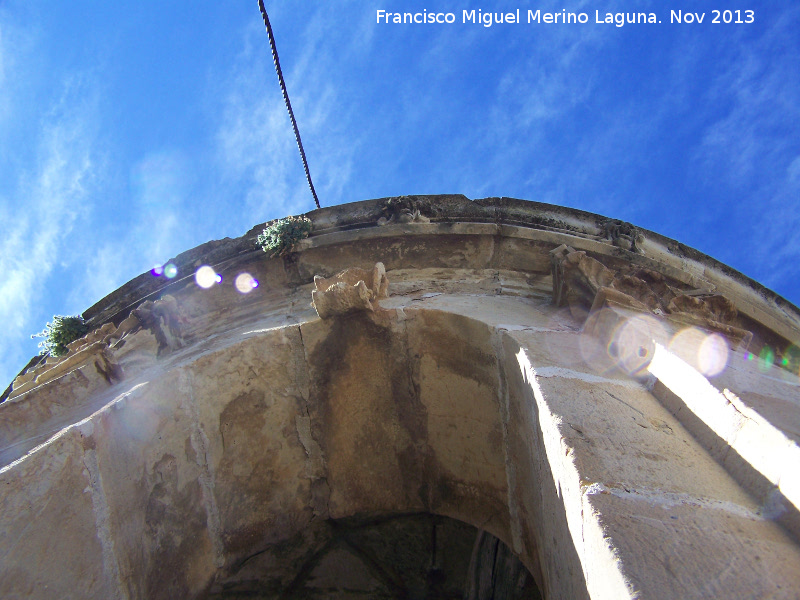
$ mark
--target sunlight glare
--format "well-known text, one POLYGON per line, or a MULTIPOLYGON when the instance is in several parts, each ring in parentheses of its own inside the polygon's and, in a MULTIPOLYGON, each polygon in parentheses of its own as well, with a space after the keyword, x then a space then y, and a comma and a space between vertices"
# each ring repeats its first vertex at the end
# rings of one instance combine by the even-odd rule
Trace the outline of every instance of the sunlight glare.
POLYGON ((698 364, 702 373, 709 377, 713 377, 723 372, 727 366, 729 357, 729 348, 726 339, 718 334, 714 333, 709 335, 701 342, 698 354, 698 364))
POLYGON ((254 278, 248 273, 245 272, 238 275, 235 280, 235 286, 238 291, 243 294, 246 294, 250 292, 258 286, 258 281, 254 278))
POLYGON ((214 284, 218 282, 218 276, 212 267, 205 265, 200 267, 199 267, 195 274, 195 279, 198 286, 205 289, 211 288, 214 284))
POLYGON ((176 266, 172 263, 169 263, 163 267, 163 275, 169 279, 175 278, 178 274, 178 270, 176 266))
POLYGON ((709 334, 695 327, 687 327, 676 334, 669 343, 668 349, 677 356, 707 377, 714 377, 723 372, 727 366, 730 352, 727 341, 720 335, 716 333, 709 334))

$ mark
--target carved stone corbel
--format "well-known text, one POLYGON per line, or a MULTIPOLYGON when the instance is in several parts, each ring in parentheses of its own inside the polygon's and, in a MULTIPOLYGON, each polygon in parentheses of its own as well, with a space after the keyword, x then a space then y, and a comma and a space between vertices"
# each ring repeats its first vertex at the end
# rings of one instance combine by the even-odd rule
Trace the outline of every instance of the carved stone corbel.
POLYGON ((556 306, 568 306, 573 317, 581 321, 585 320, 597 294, 601 288, 610 286, 614 278, 615 272, 605 267, 602 263, 588 256, 582 251, 575 251, 571 246, 562 245, 551 251, 551 268, 553 279, 553 301, 556 306))
POLYGON ((183 348, 186 326, 188 321, 181 313, 176 299, 170 295, 166 295, 154 302, 146 301, 132 311, 132 315, 136 317, 143 327, 149 329, 156 338, 158 345, 158 354, 167 349, 172 350, 183 348))
POLYGON ((622 310, 646 313, 665 318, 679 325, 694 326, 724 334, 732 344, 747 347, 754 334, 738 326, 738 312, 732 302, 723 296, 706 290, 681 290, 678 282, 671 282, 662 274, 646 269, 639 269, 626 273, 620 273, 605 266, 600 261, 566 245, 562 245, 551 251, 551 270, 553 282, 553 301, 556 306, 568 306, 573 317, 583 324, 590 314, 609 307, 622 310))
POLYGON ((641 249, 637 248, 637 241, 641 241, 641 238, 636 227, 630 223, 615 219, 608 219, 600 225, 605 239, 613 245, 632 252, 641 253, 641 249))
POLYGON ((421 210, 429 208, 425 203, 415 198, 411 198, 407 196, 403 196, 388 199, 382 209, 383 216, 378 219, 377 224, 380 226, 396 223, 429 223, 430 219, 423 214, 421 210))
POLYGON ((378 262, 371 271, 355 267, 349 268, 330 278, 325 278, 318 276, 314 277, 315 288, 312 292, 312 304, 320 317, 324 319, 335 316, 363 310, 374 311, 373 300, 388 297, 388 281, 383 263, 378 262))

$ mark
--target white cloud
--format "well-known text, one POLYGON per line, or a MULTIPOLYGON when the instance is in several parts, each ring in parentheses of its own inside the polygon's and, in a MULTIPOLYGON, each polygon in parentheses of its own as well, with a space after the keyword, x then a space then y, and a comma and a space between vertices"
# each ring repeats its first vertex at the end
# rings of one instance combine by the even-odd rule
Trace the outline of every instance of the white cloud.
MULTIPOLYGON (((241 227, 248 227, 260 220, 305 212, 314 208, 291 125, 278 84, 271 58, 268 38, 261 23, 244 31, 243 50, 218 88, 222 105, 217 131, 218 156, 224 179, 235 188, 243 188, 247 210, 241 227)), ((355 151, 360 141, 344 134, 353 123, 352 112, 341 98, 340 91, 333 83, 338 66, 335 54, 336 43, 330 40, 332 19, 325 17, 332 9, 321 9, 306 25, 298 42, 281 44, 280 30, 276 34, 284 76, 305 149, 314 184, 323 206, 340 203, 350 180, 355 151)), ((368 44, 358 39, 349 52, 366 51, 368 44)))
POLYGON ((101 299, 132 278, 186 249, 191 239, 189 232, 196 228, 197 212, 191 205, 192 163, 182 151, 175 149, 162 149, 148 153, 130 168, 130 195, 124 223, 103 223, 93 235, 90 244, 80 250, 81 270, 83 276, 74 285, 68 297, 69 304, 85 309, 101 299))
POLYGON ((282 100, 267 89, 264 79, 270 75, 257 60, 255 65, 244 64, 239 66, 226 97, 217 138, 225 176, 237 183, 242 182, 246 187, 246 206, 250 214, 265 215, 275 210, 291 209, 301 204, 296 183, 290 185, 290 175, 297 177, 296 152, 292 131, 282 100))
MULTIPOLYGON (((3 275, 0 285, 0 322, 4 323, 6 339, 14 340, 43 327, 44 323, 33 325, 32 320, 33 312, 49 278, 69 252, 68 239, 78 218, 85 216, 84 204, 95 176, 92 152, 94 129, 91 119, 93 103, 92 95, 80 77, 72 77, 63 82, 61 95, 42 119, 36 155, 36 166, 19 174, 17 181, 7 188, 2 207, 6 234, 0 241, 0 271, 3 275)), ((0 380, 10 379, 28 358, 22 345, 11 342, 0 350, 3 363, 0 380)))
POLYGON ((737 241, 744 271, 768 286, 784 289, 795 288, 800 272, 800 219, 796 201, 800 196, 799 158, 800 120, 800 73, 797 68, 797 57, 800 52, 800 41, 795 34, 800 17, 800 9, 794 8, 787 11, 759 38, 741 48, 710 87, 716 95, 710 99, 719 101, 722 116, 709 126, 696 153, 709 186, 722 186, 731 197, 729 210, 738 214, 738 221, 747 224, 747 236, 737 241))
POLYGON ((135 222, 129 234, 130 242, 145 255, 162 256, 174 251, 179 233, 179 214, 186 212, 191 176, 191 163, 181 151, 164 149, 147 155, 133 167, 131 175, 134 207, 135 222))
POLYGON ((130 272, 130 263, 136 251, 127 245, 127 239, 107 242, 98 248, 92 247, 90 251, 85 254, 83 271, 81 279, 70 291, 66 301, 69 306, 81 307, 80 310, 84 310, 123 284, 129 278, 125 276, 130 272))
MULTIPOLYGON (((461 131, 464 155, 470 157, 460 165, 454 165, 452 174, 457 188, 473 198, 489 194, 512 194, 517 190, 527 190, 526 196, 541 201, 564 204, 564 182, 575 180, 576 172, 562 172, 553 157, 546 154, 553 144, 549 137, 566 124, 568 119, 590 101, 599 83, 596 73, 596 60, 605 45, 614 43, 615 37, 601 34, 603 28, 589 27, 560 27, 527 25, 523 16, 523 28, 503 41, 509 45, 509 56, 525 56, 523 60, 497 63, 497 71, 481 79, 482 85, 494 85, 487 95, 485 111, 469 115, 473 118, 461 131), (489 156, 489 163, 474 164, 470 156, 489 156)), ((475 27, 466 34, 475 36, 477 44, 485 44, 491 32, 475 27)), ((562 9, 552 2, 535 6, 543 11, 562 9)), ((579 12, 583 7, 579 5, 569 9, 579 12)), ((463 55, 458 62, 463 63, 463 55)))

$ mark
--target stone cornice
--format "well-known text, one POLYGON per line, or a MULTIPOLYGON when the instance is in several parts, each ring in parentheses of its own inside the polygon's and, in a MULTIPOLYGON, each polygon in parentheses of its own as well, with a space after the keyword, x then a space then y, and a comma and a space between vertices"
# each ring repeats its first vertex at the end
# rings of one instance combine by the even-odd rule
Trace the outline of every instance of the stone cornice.
MULTIPOLYGON (((382 228, 377 222, 387 215, 387 207, 396 197, 362 201, 314 210, 305 215, 315 223, 311 237, 297 246, 296 250, 385 236, 446 234, 493 235, 538 240, 555 244, 567 243, 576 249, 614 257, 651 268, 698 288, 708 286, 708 291, 720 293, 731 299, 741 311, 788 340, 800 340, 800 310, 782 297, 734 269, 696 250, 664 236, 617 220, 575 209, 519 199, 490 197, 472 201, 461 195, 399 197, 417 206, 426 223, 394 221, 382 228), (631 250, 631 231, 635 231, 635 252, 631 250)), ((85 311, 84 316, 92 325, 98 326, 110 320, 119 321, 140 302, 154 298, 179 282, 156 279, 146 273, 129 282, 85 311)), ((254 240, 263 228, 261 223, 239 238, 211 241, 181 254, 170 261, 191 278, 196 263, 218 266, 253 259, 261 251, 255 248, 254 240)))
MULTIPOLYGON (((732 303, 741 317, 736 326, 749 331, 756 328, 758 340, 786 346, 800 342, 800 310, 785 299, 737 271, 698 251, 656 233, 619 221, 576 209, 510 198, 485 198, 472 201, 461 195, 438 195, 434 196, 405 196, 362 201, 314 210, 306 215, 314 223, 310 237, 298 243, 288 256, 282 257, 285 283, 291 287, 310 283, 314 277, 313 267, 303 268, 302 254, 348 244, 377 243, 381 240, 444 239, 451 237, 517 240, 542 245, 542 260, 550 250, 562 245, 584 252, 613 270, 639 268, 659 273, 691 295, 722 296, 732 303)), ((82 313, 86 321, 94 329, 109 324, 120 325, 142 303, 155 301, 193 284, 195 268, 206 263, 220 271, 266 259, 254 241, 263 228, 261 223, 239 238, 211 241, 182 253, 168 262, 175 264, 181 276, 171 280, 145 273, 128 282, 82 313)), ((526 272, 542 271, 542 262, 526 264, 522 255, 519 260, 499 261, 477 256, 471 265, 468 259, 462 267, 483 268, 491 265, 526 272)), ((400 260, 387 263, 387 270, 410 267, 400 260)), ((3 395, 3 401, 12 392, 10 387, 3 395)))

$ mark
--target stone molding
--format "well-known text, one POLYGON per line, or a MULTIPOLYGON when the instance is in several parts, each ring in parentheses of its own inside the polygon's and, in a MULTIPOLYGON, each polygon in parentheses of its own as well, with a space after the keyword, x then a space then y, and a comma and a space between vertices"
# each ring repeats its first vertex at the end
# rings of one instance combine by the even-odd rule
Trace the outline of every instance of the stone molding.
POLYGON ((566 245, 562 245, 550 251, 551 257, 553 285, 553 301, 556 306, 568 306, 574 318, 583 324, 591 313, 611 306, 653 314, 678 324, 695 326, 725 335, 733 345, 746 349, 753 337, 753 333, 738 326, 738 312, 734 304, 725 296, 700 289, 687 289, 679 282, 647 268, 629 268, 629 273, 618 272, 607 267, 599 260, 566 245))
POLYGON ((110 385, 124 379, 124 372, 114 358, 115 351, 121 349, 125 342, 125 338, 142 329, 148 330, 154 335, 158 345, 158 355, 165 351, 171 351, 183 347, 186 341, 184 338, 188 320, 182 313, 175 298, 168 294, 156 301, 146 301, 138 306, 117 326, 110 322, 103 325, 67 345, 68 353, 60 357, 47 357, 45 361, 17 376, 12 384, 8 399, 13 399, 35 388, 49 383, 70 372, 93 364, 95 371, 110 385))
MULTIPOLYGON (((314 224, 311 237, 300 242, 290 256, 278 258, 289 271, 299 255, 308 250, 373 239, 404 238, 411 236, 491 236, 497 239, 531 240, 557 247, 563 244, 602 260, 613 270, 616 263, 628 263, 678 282, 683 296, 675 305, 664 307, 665 313, 682 316, 687 323, 702 326, 710 320, 722 324, 716 326, 732 339, 744 339, 754 326, 766 331, 764 338, 778 337, 800 346, 800 311, 787 301, 748 278, 713 259, 670 239, 626 223, 573 209, 508 198, 488 198, 472 201, 463 196, 444 195, 440 196, 406 196, 365 201, 315 210, 307 214, 314 224), (748 325, 731 325, 712 317, 719 308, 708 299, 715 294, 726 298, 748 325), (385 220, 384 227, 377 224, 380 218, 385 220)), ((257 225, 241 238, 212 241, 185 252, 171 260, 186 276, 169 282, 146 273, 132 280, 84 312, 85 321, 95 329, 110 323, 121 324, 141 303, 172 295, 193 281, 193 269, 202 264, 214 265, 218 270, 262 258, 254 242, 264 225, 257 225)), ((159 344, 161 349, 179 347, 181 343, 167 327, 159 344)), ((300 285, 311 280, 317 271, 312 271, 295 282, 300 285)), ((0 401, 19 393, 10 384, 0 401)), ((624 283, 620 278, 614 288, 620 290, 624 283)), ((22 378, 16 388, 31 382, 22 378)), ((33 363, 27 372, 38 367, 33 363)))

